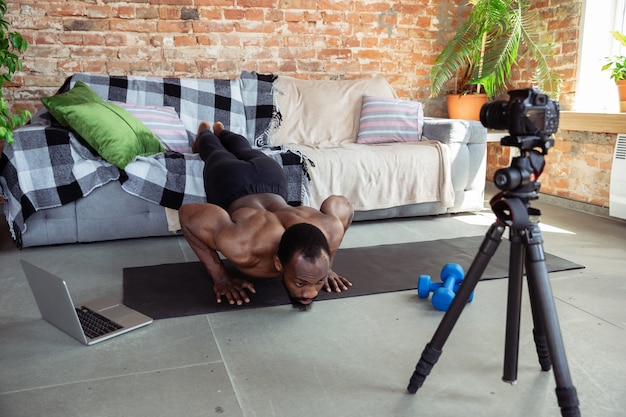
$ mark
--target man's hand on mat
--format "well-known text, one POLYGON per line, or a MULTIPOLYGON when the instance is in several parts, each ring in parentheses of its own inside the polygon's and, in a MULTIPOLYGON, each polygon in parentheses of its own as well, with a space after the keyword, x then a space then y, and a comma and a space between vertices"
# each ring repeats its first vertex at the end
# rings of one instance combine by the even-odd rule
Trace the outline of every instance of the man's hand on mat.
POLYGON ((230 279, 214 283, 214 292, 218 303, 222 303, 222 297, 225 297, 229 304, 234 305, 234 304, 241 305, 244 303, 250 303, 250 298, 246 290, 252 293, 256 293, 253 284, 247 281, 240 279, 230 279))
POLYGON ((327 293, 332 291, 336 292, 347 291, 348 287, 352 286, 352 283, 342 276, 340 276, 335 272, 331 270, 327 282, 324 287, 327 293))

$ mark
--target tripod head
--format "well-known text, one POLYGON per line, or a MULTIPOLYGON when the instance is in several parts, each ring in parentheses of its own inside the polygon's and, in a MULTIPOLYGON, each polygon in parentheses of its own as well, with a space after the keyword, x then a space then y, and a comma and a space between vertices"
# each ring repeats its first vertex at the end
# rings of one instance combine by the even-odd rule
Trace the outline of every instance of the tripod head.
POLYGON ((531 150, 521 150, 522 155, 513 158, 509 167, 501 168, 494 173, 494 182, 497 188, 510 195, 527 200, 536 199, 540 186, 538 179, 543 171, 545 164, 544 154, 532 148, 531 150))
MULTIPOLYGON (((519 148, 520 156, 513 158, 510 166, 496 171, 494 175, 494 184, 502 191, 492 199, 491 205, 498 218, 506 224, 511 225, 513 221, 513 212, 506 200, 515 199, 519 200, 527 213, 530 209, 528 201, 538 199, 538 192, 541 185, 538 180, 545 166, 545 156, 550 148, 554 146, 554 139, 551 135, 558 130, 559 116, 559 103, 552 100, 538 89, 509 90, 509 101, 495 101, 484 105, 481 109, 480 118, 483 125, 488 128, 501 129, 508 129, 510 135, 505 137, 501 141, 502 146, 511 146, 519 148)), ((527 214, 523 223, 527 223, 527 214)))

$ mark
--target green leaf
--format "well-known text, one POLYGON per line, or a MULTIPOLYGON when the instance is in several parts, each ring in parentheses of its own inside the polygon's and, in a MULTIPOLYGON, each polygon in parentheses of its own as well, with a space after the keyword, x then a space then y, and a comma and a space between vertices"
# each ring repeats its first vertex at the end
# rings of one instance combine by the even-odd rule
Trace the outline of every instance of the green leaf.
MULTIPOLYGON (((3 18, 7 10, 7 4, 6 0, 0 0, 0 89, 5 85, 5 82, 12 82, 14 73, 21 70, 22 64, 19 55, 24 53, 28 47, 28 42, 17 32, 10 31, 10 24, 3 18)), ((7 102, 2 96, 0 91, 0 140, 5 140, 8 145, 14 141, 13 130, 25 124, 32 116, 30 112, 26 110, 22 110, 15 112, 11 111, 7 102)))
POLYGON ((622 46, 626 46, 626 35, 621 33, 617 31, 613 31, 611 32, 614 38, 619 41, 622 45, 622 46))

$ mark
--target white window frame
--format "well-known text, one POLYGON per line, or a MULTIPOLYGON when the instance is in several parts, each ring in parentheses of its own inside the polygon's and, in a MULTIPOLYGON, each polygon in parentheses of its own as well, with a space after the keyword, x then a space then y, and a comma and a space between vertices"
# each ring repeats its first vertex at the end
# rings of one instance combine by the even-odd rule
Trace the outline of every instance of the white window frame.
POLYGON ((626 55, 626 50, 612 36, 610 32, 616 30, 626 34, 626 0, 583 0, 583 10, 581 22, 579 53, 575 100, 573 106, 573 111, 586 112, 619 113, 619 102, 614 81, 610 79, 609 71, 601 71, 601 67, 607 62, 606 57, 619 54, 626 55))

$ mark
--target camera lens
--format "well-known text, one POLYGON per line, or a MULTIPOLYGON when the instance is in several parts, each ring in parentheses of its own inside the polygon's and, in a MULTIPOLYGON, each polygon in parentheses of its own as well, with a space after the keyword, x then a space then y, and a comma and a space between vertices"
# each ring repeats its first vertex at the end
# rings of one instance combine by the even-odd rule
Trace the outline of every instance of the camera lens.
POLYGON ((481 109, 480 114, 480 120, 484 127, 501 130, 506 130, 508 127, 508 102, 504 101, 495 101, 493 102, 484 104, 481 109))

